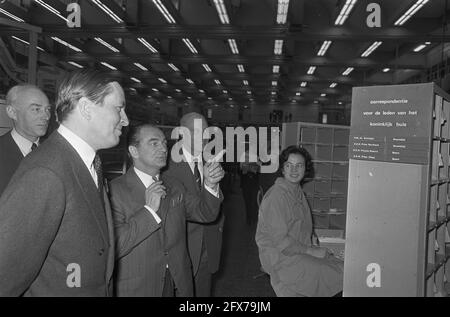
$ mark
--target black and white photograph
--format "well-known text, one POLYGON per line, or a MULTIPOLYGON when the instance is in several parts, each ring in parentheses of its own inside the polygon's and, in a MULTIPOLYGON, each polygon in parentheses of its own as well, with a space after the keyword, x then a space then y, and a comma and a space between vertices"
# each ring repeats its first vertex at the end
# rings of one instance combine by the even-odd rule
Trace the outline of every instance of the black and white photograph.
POLYGON ((299 303, 277 298, 326 297, 342 302, 348 297, 450 297, 450 0, 0 0, 0 297, 131 297, 172 298, 164 304, 173 311, 213 315, 220 312, 277 313, 283 303, 294 308, 299 303))

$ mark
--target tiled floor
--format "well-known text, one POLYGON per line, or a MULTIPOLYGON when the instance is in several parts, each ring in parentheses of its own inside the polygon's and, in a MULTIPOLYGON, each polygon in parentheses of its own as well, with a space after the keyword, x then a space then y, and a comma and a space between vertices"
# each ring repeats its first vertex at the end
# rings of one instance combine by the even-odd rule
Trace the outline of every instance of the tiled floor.
POLYGON ((224 240, 223 244, 221 270, 214 276, 213 296, 228 297, 273 297, 275 294, 272 289, 267 275, 261 273, 257 247, 254 239, 256 227, 256 223, 249 227, 245 222, 245 214, 244 203, 238 180, 233 183, 232 192, 227 195, 224 204, 224 210, 226 217, 224 228, 224 240))

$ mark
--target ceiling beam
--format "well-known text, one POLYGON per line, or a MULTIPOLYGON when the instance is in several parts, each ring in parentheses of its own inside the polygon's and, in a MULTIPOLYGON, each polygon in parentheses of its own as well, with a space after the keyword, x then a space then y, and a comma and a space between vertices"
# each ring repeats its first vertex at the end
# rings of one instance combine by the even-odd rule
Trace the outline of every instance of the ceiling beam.
POLYGON ((397 61, 386 62, 384 59, 363 58, 343 59, 337 59, 325 57, 317 57, 307 58, 284 56, 277 56, 273 55, 265 56, 222 55, 182 55, 152 54, 148 53, 142 54, 133 54, 129 53, 125 56, 119 53, 95 54, 95 56, 89 55, 85 53, 76 53, 65 56, 59 58, 66 61, 89 62, 100 60, 117 64, 139 62, 161 64, 173 63, 178 64, 203 64, 205 63, 219 65, 232 65, 236 64, 253 65, 280 65, 286 63, 292 62, 296 65, 325 67, 330 68, 341 68, 352 67, 365 69, 370 68, 383 68, 387 67, 401 69, 427 69, 426 58, 412 60, 408 59, 407 62, 397 61))
MULTIPOLYGON (((184 25, 167 25, 127 26, 121 25, 87 26, 80 28, 69 28, 59 25, 42 25, 43 33, 48 36, 55 36, 69 38, 90 38, 100 36, 104 38, 126 38, 149 37, 162 39, 167 38, 178 39, 185 38, 208 39, 216 39, 225 40, 230 38, 241 39, 280 39, 300 41, 305 42, 329 40, 344 41, 392 41, 415 42, 425 41, 438 42, 450 42, 450 34, 443 35, 432 33, 440 24, 432 23, 433 27, 423 27, 420 31, 406 27, 385 27, 368 31, 367 29, 344 27, 329 27, 317 29, 281 25, 271 26, 245 26, 223 25, 192 26, 184 25)), ((5 27, 0 30, 0 35, 17 35, 25 31, 12 27, 5 27)), ((432 19, 435 21, 440 19, 432 19)))

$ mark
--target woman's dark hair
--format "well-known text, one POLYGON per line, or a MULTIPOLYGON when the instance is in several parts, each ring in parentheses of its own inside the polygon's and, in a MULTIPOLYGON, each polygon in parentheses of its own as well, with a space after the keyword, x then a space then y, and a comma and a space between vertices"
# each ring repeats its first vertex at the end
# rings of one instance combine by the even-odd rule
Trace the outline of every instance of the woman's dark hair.
POLYGON ((311 156, 307 150, 302 147, 292 145, 283 150, 279 157, 279 163, 278 172, 280 176, 283 176, 282 170, 283 172, 284 165, 288 160, 288 159, 291 154, 295 154, 300 155, 304 158, 305 162, 305 174, 302 183, 308 178, 313 178, 314 176, 314 168, 311 156))

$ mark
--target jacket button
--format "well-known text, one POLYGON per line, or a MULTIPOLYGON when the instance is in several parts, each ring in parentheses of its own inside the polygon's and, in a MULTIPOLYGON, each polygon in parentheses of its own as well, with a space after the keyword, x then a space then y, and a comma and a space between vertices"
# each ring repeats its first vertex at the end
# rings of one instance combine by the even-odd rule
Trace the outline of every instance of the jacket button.
POLYGON ((105 250, 103 248, 99 250, 98 254, 101 256, 103 255, 105 250))
POLYGON ((218 230, 219 232, 223 232, 223 228, 221 227, 219 227, 218 230))

